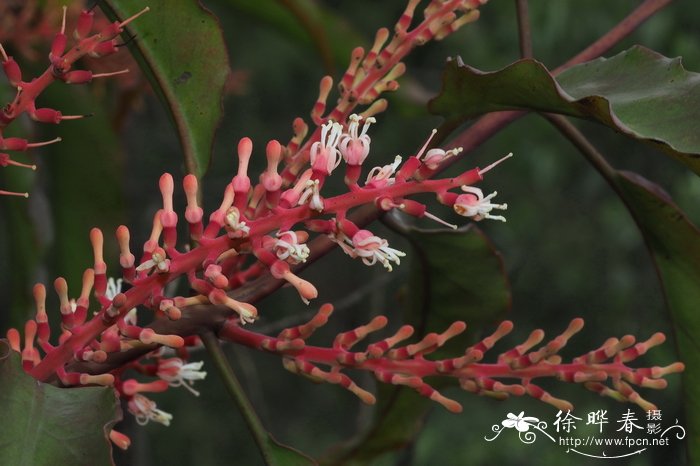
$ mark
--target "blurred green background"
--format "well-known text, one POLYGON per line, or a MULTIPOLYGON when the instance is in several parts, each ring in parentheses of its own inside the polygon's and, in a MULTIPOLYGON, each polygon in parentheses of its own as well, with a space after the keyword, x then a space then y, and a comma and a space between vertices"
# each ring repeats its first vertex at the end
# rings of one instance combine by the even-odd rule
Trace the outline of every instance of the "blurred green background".
MULTIPOLYGON (((500 200, 509 204, 506 224, 495 222, 479 224, 502 254, 512 290, 512 307, 507 315, 517 326, 500 348, 507 349, 538 327, 554 337, 575 317, 584 317, 587 325, 562 353, 573 357, 600 345, 607 338, 631 333, 643 340, 658 330, 670 335, 670 342, 641 359, 645 365, 665 365, 675 361, 672 334, 658 281, 638 230, 620 200, 572 146, 541 117, 532 114, 516 122, 469 156, 460 167, 485 165, 511 150, 517 155, 484 180, 483 191, 498 190, 500 200)), ((42 141, 60 134, 64 142, 30 154, 40 171, 22 180, 12 168, 0 170, 0 186, 32 190, 29 201, 0 197, 0 300, 0 328, 19 326, 31 311, 31 286, 38 281, 50 284, 57 275, 66 276, 77 295, 82 271, 92 263, 88 234, 93 225, 103 228, 108 239, 118 223, 130 225, 133 245, 144 243, 160 199, 156 181, 163 171, 183 174, 182 155, 175 132, 159 100, 137 78, 133 88, 107 81, 80 88, 55 86, 42 99, 67 114, 95 112, 93 119, 64 123, 57 128, 21 123, 11 129, 42 141)), ((378 27, 392 25, 404 9, 404 1, 378 2, 369 0, 300 2, 319 15, 327 50, 314 43, 284 1, 209 0, 203 2, 220 19, 234 72, 209 171, 203 181, 206 211, 216 206, 235 169, 234 149, 240 137, 250 136, 259 150, 270 139, 289 140, 293 117, 306 116, 317 95, 319 78, 331 70, 339 76, 354 45, 369 46, 378 27)), ((513 0, 493 0, 482 8, 482 18, 445 40, 419 48, 407 60, 409 72, 372 129, 372 166, 387 163, 397 154, 412 154, 441 118, 429 115, 424 104, 439 91, 441 71, 446 57, 460 55, 467 64, 486 71, 498 69, 518 59, 516 15, 513 0)), ((534 445, 521 444, 514 432, 504 432, 494 443, 483 440, 507 414, 523 412, 552 424, 557 409, 528 398, 499 402, 452 389, 445 392, 465 406, 463 415, 450 414, 437 405, 430 410, 420 435, 402 450, 382 455, 371 464, 390 465, 592 464, 600 460, 576 456, 540 437, 534 445)), ((374 412, 339 387, 313 384, 284 370, 276 357, 228 345, 227 352, 263 422, 278 440, 317 458, 368 425, 374 412)), ((153 464, 186 465, 261 464, 261 460, 241 417, 232 405, 204 351, 207 381, 198 383, 199 399, 180 389, 153 396, 160 408, 175 415, 171 426, 136 426, 130 415, 119 429, 133 438, 131 450, 118 454, 119 464, 139 466, 153 464)), ((335 251, 304 274, 321 290, 318 302, 334 302, 337 310, 328 326, 315 337, 316 344, 330 344, 334 335, 384 313, 397 328, 412 296, 405 286, 409 278, 410 258, 388 276, 382 268, 369 269, 335 251)), ((553 69, 611 28, 640 2, 628 0, 548 1, 530 1, 535 57, 553 69)), ((691 171, 652 149, 592 123, 575 123, 600 149, 614 167, 638 172, 662 185, 696 224, 700 221, 700 183, 691 171)), ((639 43, 670 57, 681 56, 687 70, 700 70, 700 33, 697 25, 700 3, 677 0, 609 52, 608 56, 639 43)), ((259 330, 274 333, 311 312, 286 288, 261 303, 259 330)), ((550 382, 542 385, 554 395, 573 401, 581 418, 589 411, 608 410, 610 436, 618 426, 614 423, 628 408, 639 409, 600 397, 579 387, 550 382)), ((642 390, 642 395, 661 407, 665 426, 683 420, 679 375, 662 391, 642 390)), ((676 441, 667 447, 657 447, 614 464, 684 464, 684 442, 676 441)), ((381 225, 371 227, 395 247, 410 251, 410 244, 381 225)), ((376 392, 371 377, 355 373, 359 385, 376 392)), ((41 61, 26 60, 25 74, 41 71, 41 61)), ((0 94, 6 102, 13 93, 3 84, 0 94)), ((117 247, 107 240, 114 265, 117 247)), ((590 426, 580 426, 577 435, 584 438, 590 426)), ((262 167, 262 155, 252 171, 262 167)))

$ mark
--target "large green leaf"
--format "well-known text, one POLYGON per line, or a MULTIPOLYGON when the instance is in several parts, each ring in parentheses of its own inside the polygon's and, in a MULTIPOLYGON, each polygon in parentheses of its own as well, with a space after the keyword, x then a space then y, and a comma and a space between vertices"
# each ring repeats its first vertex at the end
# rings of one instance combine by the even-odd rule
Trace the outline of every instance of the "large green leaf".
POLYGON ((89 466, 112 465, 111 454, 111 445, 108 434, 113 425, 121 418, 117 399, 113 388, 100 387, 60 388, 37 381, 25 373, 21 366, 21 358, 19 354, 11 350, 5 340, 0 340, 0 410, 2 417, 0 424, 0 464, 16 466, 47 466, 62 465, 89 466))
POLYGON ((657 185, 635 174, 627 172, 619 172, 615 180, 626 203, 642 231, 646 242, 652 254, 663 288, 667 304, 674 326, 679 356, 686 366, 683 376, 684 406, 687 414, 686 421, 689 432, 688 447, 693 464, 700 464, 700 422, 696 415, 700 406, 700 231, 673 202, 667 194, 657 185))
MULTIPOLYGON (((482 231, 472 223, 456 230, 446 229, 431 230, 412 227, 402 228, 413 247, 413 255, 410 304, 408 308, 407 320, 422 334, 444 331, 450 324, 458 320, 464 320, 472 329, 497 322, 509 308, 511 303, 510 287, 501 255, 482 231)), ((435 357, 447 357, 463 350, 470 341, 466 333, 449 341, 446 346, 434 353, 435 357)))
POLYGON ((683 69, 680 58, 671 59, 643 47, 636 46, 611 58, 601 58, 571 68, 555 78, 542 63, 530 59, 520 60, 496 72, 483 72, 463 64, 459 59, 449 62, 443 76, 443 87, 440 94, 430 103, 431 111, 454 121, 461 121, 489 112, 513 109, 526 109, 563 114, 594 120, 628 136, 654 145, 686 164, 696 173, 700 173, 700 132, 695 128, 700 118, 700 75, 683 69))
MULTIPOLYGON (((444 347, 432 354, 429 358, 443 358, 460 354, 475 338, 474 328, 497 321, 510 306, 510 291, 501 256, 481 231, 472 224, 457 230, 424 230, 403 224, 397 217, 391 217, 390 224, 407 237, 413 246, 410 291, 406 303, 405 322, 415 326, 418 335, 443 331, 456 320, 465 320, 472 330, 449 341, 444 347)), ((420 432, 435 403, 419 395, 412 389, 381 385, 378 392, 374 421, 368 428, 349 443, 335 450, 321 463, 328 464, 367 464, 378 457, 391 451, 403 448, 412 442, 420 432)), ((452 379, 436 379, 429 382, 438 389, 452 386, 452 379)))
MULTIPOLYGON (((147 3, 151 11, 129 24, 129 31, 136 35, 131 47, 154 88, 166 103, 179 134, 184 153, 187 172, 202 176, 209 164, 214 136, 223 112, 221 101, 225 82, 229 73, 228 55, 219 25, 214 16, 193 0, 152 0, 147 3)), ((107 0, 99 3, 109 15, 123 20, 141 10, 145 4, 142 0, 107 0)))

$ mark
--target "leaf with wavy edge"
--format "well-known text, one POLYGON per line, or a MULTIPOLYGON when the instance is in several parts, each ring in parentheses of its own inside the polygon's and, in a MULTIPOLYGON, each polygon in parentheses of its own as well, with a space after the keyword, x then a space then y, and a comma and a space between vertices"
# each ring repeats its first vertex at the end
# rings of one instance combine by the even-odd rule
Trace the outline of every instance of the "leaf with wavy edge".
POLYGON ((627 136, 653 145, 687 165, 700 175, 700 131, 695 127, 700 119, 700 74, 684 70, 680 58, 668 58, 644 47, 636 46, 610 58, 601 58, 570 68, 556 77, 540 62, 530 59, 520 60, 496 72, 483 72, 462 63, 460 59, 449 61, 443 75, 443 86, 439 95, 429 103, 430 110, 453 121, 462 121, 490 112, 517 109, 524 109, 563 114, 597 121, 627 136))
POLYGON ((36 380, 23 371, 19 354, 10 350, 6 340, 0 340, 0 411, 2 418, 0 425, 0 464, 16 466, 45 466, 64 465, 89 466, 112 465, 111 452, 111 443, 108 439, 108 433, 116 422, 122 418, 114 389, 110 387, 59 388, 36 380))

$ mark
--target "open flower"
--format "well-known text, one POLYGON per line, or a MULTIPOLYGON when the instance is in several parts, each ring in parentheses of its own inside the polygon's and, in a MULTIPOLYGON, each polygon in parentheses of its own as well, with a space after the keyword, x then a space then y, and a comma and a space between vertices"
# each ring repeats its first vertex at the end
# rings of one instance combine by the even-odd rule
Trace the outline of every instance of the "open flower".
POLYGON ((320 212, 322 212, 324 208, 324 204, 323 200, 320 195, 320 186, 319 180, 307 180, 305 183, 305 188, 300 197, 297 205, 302 205, 308 202, 311 209, 320 212))
POLYGON ((428 150, 424 157, 422 161, 429 169, 434 170, 438 168, 441 163, 450 158, 456 156, 464 150, 460 147, 457 148, 451 149, 446 151, 440 148, 435 148, 428 150))
POLYGON ((156 375, 161 379, 167 381, 171 387, 183 386, 197 397, 200 393, 191 387, 195 380, 202 380, 206 377, 207 373, 200 370, 203 365, 203 361, 189 363, 185 364, 183 360, 179 358, 170 358, 166 359, 160 359, 156 375))
POLYGON ((247 222, 242 220, 242 217, 237 207, 230 207, 227 211, 225 217, 225 227, 230 238, 245 238, 249 233, 251 229, 247 226, 247 222))
POLYGON ((137 272, 154 270, 158 273, 165 273, 169 272, 170 266, 170 259, 167 258, 166 253, 162 248, 158 247, 153 253, 150 259, 140 264, 136 269, 137 272))
POLYGON ((382 167, 375 167, 371 169, 366 180, 367 187, 372 188, 382 188, 394 184, 395 180, 393 176, 400 165, 402 161, 402 157, 398 155, 395 158, 393 163, 382 167))
MULTIPOLYGON (((123 279, 121 278, 116 279, 109 277, 107 281, 107 284, 105 292, 105 297, 110 300, 113 300, 115 296, 122 292, 123 279)), ((137 325, 138 320, 136 308, 132 308, 129 312, 124 315, 124 322, 128 325, 137 325)), ((74 313, 76 308, 73 308, 74 313)), ((75 304, 73 301, 71 304, 75 304)))
POLYGON ((122 288, 123 280, 122 278, 115 279, 111 277, 108 277, 105 293, 105 297, 110 300, 114 299, 116 295, 122 292, 122 288))
POLYGON ((128 402, 128 411, 133 414, 136 420, 139 425, 145 425, 150 421, 158 422, 168 427, 173 416, 168 413, 158 409, 155 402, 136 392, 128 402))
POLYGON ((354 247, 353 252, 357 257, 361 257, 363 262, 367 265, 374 265, 377 261, 390 271, 392 271, 391 262, 395 262, 398 266, 400 263, 400 257, 407 255, 403 252, 389 247, 387 240, 377 237, 367 230, 360 230, 352 237, 352 243, 354 247))
POLYGON ((365 123, 358 135, 359 125, 362 117, 356 114, 349 115, 350 123, 348 127, 348 131, 340 137, 340 141, 338 146, 343 158, 348 165, 353 165, 358 166, 362 164, 369 154, 371 141, 370 137, 367 133, 368 129, 371 124, 376 122, 376 118, 370 117, 365 119, 365 123))
POLYGON ((311 147, 310 152, 310 161, 312 168, 316 171, 324 175, 328 175, 340 164, 340 153, 337 147, 342 133, 343 127, 340 123, 329 121, 321 127, 321 136, 320 141, 315 142, 311 147))
POLYGON ((484 197, 482 190, 478 188, 470 186, 463 186, 460 188, 468 194, 458 196, 453 208, 457 214, 467 217, 470 217, 477 221, 479 221, 485 218, 495 220, 506 221, 505 217, 501 216, 494 216, 489 213, 494 209, 498 209, 503 210, 507 209, 507 204, 496 204, 489 201, 497 195, 496 191, 484 197))
POLYGON ((273 247, 274 252, 280 260, 288 260, 295 264, 306 261, 309 256, 310 251, 307 245, 299 242, 297 234, 293 231, 280 231, 276 233, 277 239, 273 247))

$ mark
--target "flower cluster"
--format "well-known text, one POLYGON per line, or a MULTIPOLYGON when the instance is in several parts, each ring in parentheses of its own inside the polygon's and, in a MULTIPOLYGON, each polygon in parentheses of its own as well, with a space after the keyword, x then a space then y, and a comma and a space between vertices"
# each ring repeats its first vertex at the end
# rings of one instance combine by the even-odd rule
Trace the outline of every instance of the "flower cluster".
MULTIPOLYGON (((353 51, 352 62, 339 84, 340 96, 336 107, 323 117, 332 82, 328 76, 321 81, 319 98, 310 114, 317 129, 309 136, 309 128, 300 118, 294 121, 294 135, 286 147, 274 139, 265 146, 266 167, 256 179, 247 173, 254 150, 251 138, 240 139, 237 149, 238 168, 224 192, 219 206, 206 218, 198 199, 198 179, 190 173, 181 181, 187 204, 182 222, 174 203, 175 180, 168 172, 159 179, 163 207, 154 214, 151 235, 141 248, 139 259, 132 250, 131 233, 125 225, 116 229, 121 279, 111 280, 103 253, 104 233, 96 228, 89 233, 95 263, 84 272, 80 296, 71 300, 65 278, 53 282, 60 301, 60 335, 52 341, 44 285, 35 285, 36 314, 25 324, 23 341, 18 330, 12 328, 7 335, 11 348, 21 354, 24 370, 37 379, 67 386, 96 384, 114 386, 140 425, 152 421, 168 425, 172 417, 144 395, 182 386, 196 395, 192 382, 205 378, 201 363, 190 362, 188 349, 201 344, 196 334, 204 329, 217 330, 220 338, 283 356, 284 367, 317 380, 339 384, 369 403, 375 399, 342 372, 347 368, 371 370, 381 382, 409 386, 453 411, 461 409, 455 401, 447 399, 422 379, 430 375, 453 376, 467 391, 498 396, 527 394, 559 407, 568 406, 531 382, 533 378, 549 376, 582 383, 600 393, 646 405, 630 384, 662 388, 664 375, 683 369, 679 363, 666 368, 632 369, 624 364, 664 340, 660 333, 638 345, 628 338, 608 340, 601 348, 564 365, 557 353, 582 326, 580 319, 538 351, 530 351, 544 336, 539 330, 526 342, 500 355, 496 364, 480 363, 484 353, 513 327, 506 321, 494 333, 456 358, 431 361, 424 357, 465 330, 466 325, 458 321, 441 334, 429 334, 416 343, 398 346, 414 332, 409 326, 359 352, 351 349, 358 341, 387 325, 384 316, 337 337, 332 348, 309 347, 305 341, 326 322, 333 308, 325 304, 310 323, 285 330, 275 339, 244 328, 258 319, 257 291, 290 284, 306 304, 319 295, 314 285, 299 276, 302 267, 320 255, 326 243, 337 244, 345 253, 369 266, 380 264, 390 271, 405 254, 366 228, 352 211, 366 205, 384 213, 395 209, 417 218, 427 218, 457 228, 427 211, 427 206, 412 197, 427 192, 458 215, 474 220, 506 218, 491 213, 508 207, 493 202, 496 192, 486 195, 474 184, 512 153, 484 168, 474 168, 447 179, 433 176, 444 161, 459 156, 461 149, 430 148, 432 134, 416 154, 367 169, 373 147, 369 131, 387 102, 377 98, 383 91, 397 89, 396 78, 403 73, 402 56, 429 39, 440 39, 478 16, 478 0, 432 0, 425 10, 425 21, 408 31, 418 0, 410 0, 388 44, 389 31, 380 29, 373 47, 367 54, 361 48, 353 51), (328 197, 326 180, 343 165, 346 192, 328 197), (172 293, 166 285, 179 278, 186 279, 192 292, 186 296, 172 293), (156 379, 146 382, 125 376, 127 368, 156 379), (517 378, 521 383, 505 385, 498 378, 517 378), (187 223, 187 239, 179 238, 181 224, 187 223), (362 113, 352 113, 357 104, 369 105, 362 113), (90 312, 91 297, 100 307, 90 312), (602 384, 610 378, 612 387, 602 384)), ((95 76, 86 71, 68 71, 81 53, 105 54, 114 48, 114 38, 131 19, 113 25, 98 34, 87 38, 92 23, 89 12, 82 13, 76 31, 80 43, 66 53, 64 29, 54 41, 49 71, 29 84, 23 81, 14 60, 4 54, 5 71, 18 92, 16 99, 0 114, 0 130, 24 111, 40 121, 58 122, 66 118, 56 110, 35 108, 35 96, 52 81, 85 82, 95 76)), ((109 437, 120 447, 128 446, 128 438, 114 430, 109 437)))
MULTIPOLYGON (((387 101, 379 97, 385 92, 394 91, 399 88, 398 78, 406 72, 406 66, 401 60, 416 47, 433 40, 441 40, 465 25, 478 20, 480 13, 478 9, 488 0, 430 0, 423 11, 424 19, 410 29, 417 8, 421 0, 408 0, 406 8, 394 27, 393 36, 387 28, 382 28, 377 31, 373 45, 369 51, 357 46, 351 53, 350 64, 338 83, 339 98, 336 105, 324 116, 328 98, 333 87, 333 77, 327 76, 321 80, 319 96, 311 112, 311 118, 317 128, 310 138, 304 143, 309 126, 299 117, 293 123, 294 136, 287 147, 287 165, 281 174, 286 183, 292 183, 313 156, 317 172, 331 172, 338 164, 338 150, 342 153, 347 165, 348 185, 356 182, 359 176, 359 170, 352 168, 361 166, 368 153, 369 137, 366 130, 373 121, 373 117, 387 108, 387 101), (334 146, 339 135, 339 128, 323 126, 328 121, 342 122, 349 121, 348 137, 337 141, 337 150, 330 149, 326 144, 334 146), (368 105, 361 115, 364 120, 361 131, 359 117, 355 121, 351 115, 357 105, 368 105)), ((423 175, 435 168, 438 163, 431 158, 423 169, 423 175)))
MULTIPOLYGON (((117 38, 128 24, 143 13, 148 12, 148 7, 125 21, 108 24, 95 34, 90 35, 93 28, 94 13, 90 9, 81 12, 73 31, 75 44, 67 49, 68 37, 66 31, 66 15, 67 7, 63 7, 61 28, 52 41, 49 56, 49 66, 40 76, 30 80, 26 80, 19 65, 12 56, 8 55, 4 47, 0 43, 0 57, 3 69, 10 85, 16 89, 15 98, 0 110, 0 167, 15 166, 36 170, 36 166, 25 164, 13 159, 6 151, 16 151, 23 152, 33 148, 61 141, 60 138, 43 142, 30 142, 25 139, 14 137, 4 137, 5 129, 21 115, 25 113, 35 121, 46 123, 57 124, 63 121, 83 118, 83 115, 64 115, 57 109, 37 107, 37 99, 46 88, 56 81, 62 81, 68 84, 86 84, 97 78, 108 77, 128 72, 128 69, 103 73, 94 73, 88 70, 72 70, 73 65, 81 58, 87 56, 98 58, 110 55, 118 51, 117 38)), ((28 193, 22 193, 0 190, 0 195, 11 195, 28 197, 28 193)))
MULTIPOLYGON (((95 264, 84 273, 81 296, 72 301, 68 295, 68 285, 62 277, 54 282, 60 301, 62 330, 58 346, 51 343, 43 284, 35 287, 36 317, 27 322, 23 348, 16 329, 7 333, 13 348, 22 353, 24 369, 40 380, 48 380, 55 375, 63 385, 96 384, 114 385, 128 401, 128 406, 141 423, 152 419, 166 424, 170 419, 141 393, 162 391, 169 387, 182 385, 194 392, 189 382, 204 377, 199 366, 156 356, 156 365, 134 362, 133 366, 145 373, 159 376, 159 381, 143 384, 130 380, 121 380, 121 371, 73 372, 68 365, 74 360, 101 365, 112 355, 155 344, 183 351, 197 341, 191 336, 156 332, 153 328, 138 325, 134 310, 137 306, 149 309, 154 313, 154 323, 179 320, 188 306, 208 304, 227 308, 238 325, 255 322, 259 311, 252 303, 232 298, 232 292, 254 278, 267 274, 290 283, 306 303, 317 296, 316 287, 293 272, 292 267, 309 259, 312 250, 306 244, 312 234, 326 235, 338 243, 347 254, 369 265, 380 263, 390 270, 404 253, 388 246, 387 241, 356 225, 348 216, 348 211, 362 205, 375 205, 384 210, 398 209, 417 217, 426 216, 426 206, 407 197, 413 194, 433 192, 441 203, 453 207, 456 213, 467 214, 462 195, 451 191, 456 188, 465 189, 481 179, 490 168, 470 170, 453 178, 426 180, 420 178, 422 150, 402 164, 398 158, 391 166, 372 169, 363 186, 347 175, 348 193, 326 198, 321 192, 325 181, 342 160, 353 159, 347 170, 362 170, 362 164, 356 157, 358 144, 362 145, 363 163, 370 153, 370 140, 365 128, 359 135, 356 127, 363 119, 354 114, 347 125, 337 122, 327 122, 309 167, 290 188, 284 189, 277 168, 281 161, 282 146, 273 140, 266 147, 268 166, 254 186, 247 172, 253 151, 251 139, 243 138, 238 145, 238 171, 227 188, 220 206, 204 223, 204 211, 197 203, 197 179, 190 174, 182 181, 188 204, 184 216, 190 231, 188 243, 195 247, 179 249, 177 227, 179 219, 173 205, 174 179, 167 173, 159 179, 164 207, 155 214, 152 232, 139 263, 131 250, 129 230, 124 225, 117 229, 122 277, 116 281, 108 278, 103 252, 103 234, 98 228, 90 232, 95 264), (186 276, 195 296, 168 296, 164 286, 179 276, 186 276), (91 292, 103 308, 91 319, 87 319, 91 292), (122 293, 121 283, 128 283, 132 288, 122 293)), ((474 210, 473 218, 483 218, 492 207, 488 200, 468 203, 474 210)))
POLYGON ((463 409, 458 402, 444 396, 426 382, 424 378, 437 376, 455 378, 461 388, 469 392, 501 399, 511 396, 528 395, 563 410, 573 410, 571 403, 553 396, 532 381, 537 378, 551 377, 566 382, 581 383, 588 389, 605 396, 634 403, 646 410, 657 409, 654 405, 640 396, 632 386, 660 389, 667 387, 665 376, 682 371, 683 363, 674 363, 666 367, 632 368, 625 365, 665 341, 665 336, 658 332, 642 343, 629 334, 621 339, 610 338, 600 347, 565 363, 558 353, 583 326, 583 319, 574 319, 565 331, 537 349, 533 349, 544 340, 545 333, 539 329, 532 332, 526 341, 499 354, 493 363, 482 362, 485 355, 514 328, 511 321, 502 322, 492 335, 467 348, 461 357, 431 360, 425 357, 465 331, 467 326, 464 322, 455 322, 442 333, 429 333, 416 343, 400 345, 414 334, 413 327, 406 325, 388 337, 366 346, 365 350, 354 350, 354 346, 369 335, 382 330, 389 323, 385 316, 378 316, 369 323, 337 336, 330 348, 307 345, 307 341, 316 330, 326 324, 334 309, 326 303, 308 323, 283 330, 276 338, 241 328, 236 322, 227 321, 219 336, 250 347, 281 355, 285 369, 308 377, 315 381, 340 385, 360 398, 365 403, 374 404, 376 397, 355 384, 343 371, 349 369, 370 370, 380 382, 409 387, 453 412, 459 412, 463 409), (520 383, 503 383, 503 379, 516 379, 520 383))
POLYGON ((200 363, 187 363, 187 348, 200 344, 195 334, 201 327, 177 327, 183 315, 204 317, 212 327, 221 327, 219 337, 284 356, 285 367, 319 380, 340 384, 370 403, 374 398, 341 372, 345 368, 372 370, 381 382, 410 386, 455 412, 461 408, 422 380, 427 375, 454 376, 466 390, 497 396, 527 394, 559 407, 568 406, 531 382, 533 378, 546 376, 584 383, 589 389, 648 406, 629 383, 662 389, 665 375, 683 369, 679 363, 666 368, 632 369, 624 364, 663 341, 661 333, 636 346, 633 337, 608 340, 603 347, 564 365, 557 353, 582 326, 580 319, 540 350, 529 351, 544 338, 539 330, 526 342, 499 356, 497 364, 480 364, 483 354, 513 327, 504 322, 495 333, 456 358, 429 361, 423 357, 466 329, 465 323, 457 322, 442 334, 428 334, 418 343, 395 347, 414 333, 410 326, 360 352, 350 350, 357 341, 387 325, 383 316, 364 326, 338 336, 330 349, 308 347, 304 341, 327 320, 332 308, 326 304, 309 324, 286 330, 275 339, 242 328, 258 319, 258 308, 238 290, 253 279, 266 276, 291 284, 305 303, 317 297, 317 289, 292 270, 314 256, 314 247, 306 245, 312 235, 328 236, 349 255, 369 265, 380 263, 390 270, 404 254, 350 219, 349 210, 369 204, 385 211, 397 209, 415 217, 426 217, 426 205, 408 197, 420 193, 433 193, 438 201, 475 220, 491 218, 490 210, 506 206, 492 203, 493 195, 485 196, 472 185, 510 154, 484 169, 476 168, 446 179, 423 179, 426 145, 402 164, 399 156, 392 164, 372 169, 363 185, 347 174, 351 167, 362 170, 363 164, 345 165, 348 192, 330 197, 323 196, 324 181, 340 165, 335 158, 346 160, 360 144, 364 159, 369 159, 370 141, 366 131, 356 132, 362 117, 353 115, 349 124, 326 122, 311 165, 285 190, 277 169, 281 162, 282 145, 273 140, 266 146, 267 167, 254 185, 247 172, 253 149, 251 139, 243 138, 238 145, 238 171, 226 188, 221 204, 204 223, 204 212, 197 202, 197 179, 191 174, 182 180, 187 202, 184 216, 189 229, 188 247, 178 248, 178 217, 173 203, 174 179, 165 173, 159 181, 164 206, 154 216, 153 228, 139 262, 131 251, 129 230, 124 225, 117 229, 122 277, 117 281, 109 280, 103 254, 103 233, 97 228, 90 233, 95 265, 84 273, 81 296, 71 302, 66 281, 60 277, 54 284, 60 299, 62 330, 58 345, 51 344, 43 285, 35 286, 36 316, 27 322, 23 346, 17 330, 7 332, 12 349, 21 353, 25 370, 41 381, 57 377, 63 385, 99 384, 115 386, 140 424, 153 420, 167 425, 171 418, 143 394, 182 385, 194 393, 191 383, 204 377, 200 363), (168 295, 165 284, 184 275, 195 294, 190 296, 168 295), (121 377, 126 366, 159 379, 146 383, 121 377), (151 310, 153 318, 149 325, 139 325, 134 308, 151 310), (101 310, 87 320, 90 293, 101 303, 101 310), (520 378, 520 384, 504 385, 495 378, 520 378), (162 346, 178 351, 178 359, 164 356, 162 346), (318 368, 318 363, 332 366, 329 373, 318 368), (131 288, 122 292, 120 283, 128 283, 131 288), (601 384, 611 377, 612 387, 601 384), (209 313, 199 308, 208 305, 209 313))

